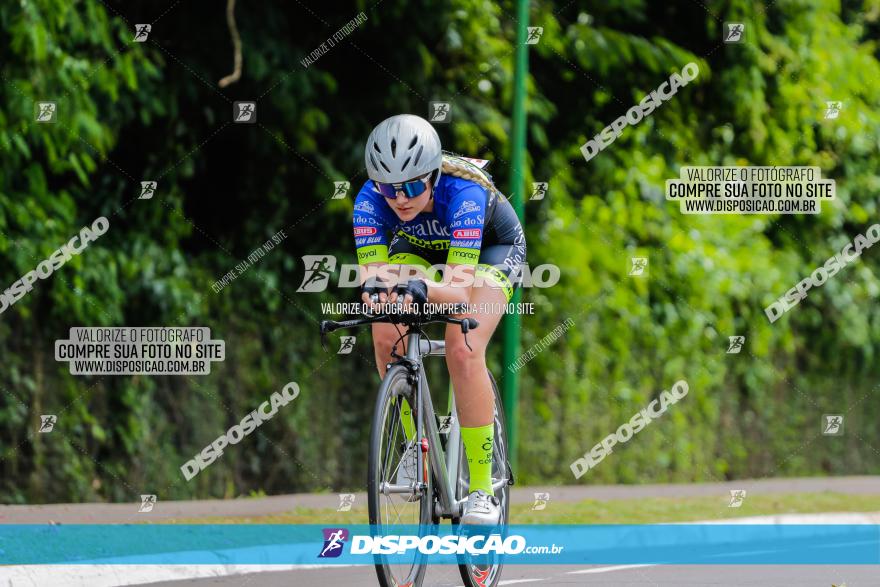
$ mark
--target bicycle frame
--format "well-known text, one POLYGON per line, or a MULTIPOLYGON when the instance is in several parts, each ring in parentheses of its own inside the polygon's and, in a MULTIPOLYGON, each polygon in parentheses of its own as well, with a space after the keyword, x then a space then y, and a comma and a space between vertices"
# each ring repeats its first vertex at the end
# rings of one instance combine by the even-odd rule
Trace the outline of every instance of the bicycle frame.
MULTIPOLYGON (((428 383, 424 371, 423 360, 424 356, 445 356, 445 341, 437 341, 423 338, 420 332, 407 332, 406 356, 397 362, 404 365, 412 374, 417 376, 416 400, 419 416, 416 426, 416 438, 426 438, 428 442, 431 468, 437 485, 439 499, 434 513, 437 517, 460 518, 467 496, 456 500, 455 496, 460 460, 463 456, 461 449, 461 438, 456 409, 454 395, 450 398, 450 410, 453 418, 448 436, 445 452, 440 439, 440 433, 434 417, 435 413, 428 383)), ((385 491, 389 493, 411 493, 411 487, 386 484, 385 491)), ((492 485, 497 490, 508 483, 505 469, 501 474, 501 478, 492 485)), ((419 450, 417 454, 417 471, 423 471, 425 453, 419 450)))

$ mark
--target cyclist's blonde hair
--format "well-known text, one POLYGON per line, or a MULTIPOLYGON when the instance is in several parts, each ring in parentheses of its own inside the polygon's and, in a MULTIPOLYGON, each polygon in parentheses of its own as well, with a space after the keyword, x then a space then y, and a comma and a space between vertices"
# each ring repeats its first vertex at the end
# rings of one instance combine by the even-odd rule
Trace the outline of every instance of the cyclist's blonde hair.
POLYGON ((444 152, 442 162, 442 174, 446 174, 476 182, 491 192, 498 192, 498 190, 481 169, 464 161, 453 155, 444 152))

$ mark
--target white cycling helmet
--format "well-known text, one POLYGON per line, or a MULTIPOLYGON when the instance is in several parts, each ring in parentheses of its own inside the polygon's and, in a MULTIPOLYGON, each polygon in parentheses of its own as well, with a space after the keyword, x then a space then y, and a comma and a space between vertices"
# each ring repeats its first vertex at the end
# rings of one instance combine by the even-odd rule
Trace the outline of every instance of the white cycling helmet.
POLYGON ((386 119, 376 126, 369 136, 365 150, 365 161, 369 179, 383 183, 400 183, 438 170, 437 180, 442 162, 442 155, 440 139, 436 131, 428 121, 416 115, 400 114, 386 119))

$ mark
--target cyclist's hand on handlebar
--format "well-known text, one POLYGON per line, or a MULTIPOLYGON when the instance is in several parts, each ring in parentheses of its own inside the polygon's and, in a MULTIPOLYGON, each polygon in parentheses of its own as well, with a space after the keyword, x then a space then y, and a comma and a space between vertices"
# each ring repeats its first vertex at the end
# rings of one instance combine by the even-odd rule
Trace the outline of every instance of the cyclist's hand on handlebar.
POLYGON ((391 293, 389 300, 393 303, 398 303, 402 301, 403 305, 408 307, 412 304, 416 304, 421 305, 427 303, 428 299, 427 294, 428 290, 426 282, 422 279, 413 279, 404 284, 398 284, 394 292, 391 293))
POLYGON ((362 294, 361 299, 363 303, 369 305, 371 312, 379 312, 379 304, 383 304, 389 301, 389 291, 386 283, 376 277, 371 277, 361 285, 362 294))
POLYGON ((388 301, 388 297, 387 293, 371 294, 363 292, 361 296, 361 300, 363 304, 368 307, 371 313, 378 313, 380 310, 380 306, 388 301))

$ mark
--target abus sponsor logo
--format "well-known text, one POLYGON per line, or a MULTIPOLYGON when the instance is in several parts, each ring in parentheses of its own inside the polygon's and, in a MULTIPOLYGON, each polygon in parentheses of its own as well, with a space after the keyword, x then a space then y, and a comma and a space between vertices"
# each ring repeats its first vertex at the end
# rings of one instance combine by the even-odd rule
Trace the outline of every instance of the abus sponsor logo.
POLYGON ((375 227, 354 227, 354 237, 365 236, 370 236, 376 234, 377 230, 375 227))
POLYGON ((0 294, 0 314, 13 305, 33 289, 34 283, 37 279, 47 279, 71 259, 75 255, 81 254, 91 242, 95 241, 109 230, 109 220, 105 217, 99 217, 92 223, 91 227, 84 227, 80 230, 79 235, 75 236, 50 255, 49 258, 39 263, 35 270, 30 271, 7 288, 4 293, 0 294))
POLYGON ((610 434, 583 456, 569 465, 576 479, 580 478, 589 470, 597 465, 609 454, 613 452, 612 448, 615 444, 627 442, 655 419, 663 415, 667 410, 669 406, 676 403, 687 395, 689 391, 689 387, 686 381, 681 380, 672 385, 671 391, 662 391, 659 398, 652 401, 648 407, 635 414, 629 421, 621 425, 615 433, 610 434))
POLYGON ((466 554, 477 555, 494 553, 511 555, 522 553, 526 547, 526 539, 520 535, 510 535, 504 538, 499 534, 462 536, 456 535, 439 536, 431 535, 423 536, 409 535, 365 536, 361 535, 353 536, 351 543, 351 554, 406 554, 408 550, 417 549, 420 554, 466 554))
POLYGON ((334 558, 339 557, 342 553, 344 548, 344 544, 347 540, 349 536, 349 530, 342 528, 325 528, 323 531, 324 541, 322 549, 317 558, 334 558))
POLYGON ((481 236, 481 229, 458 229, 453 231, 453 238, 460 239, 479 239, 481 236))
POLYGON ((278 412, 279 408, 285 406, 296 398, 300 391, 299 386, 294 382, 290 382, 279 392, 274 392, 269 399, 242 419, 240 423, 233 426, 224 434, 218 437, 190 460, 179 468, 188 482, 223 454, 223 450, 226 446, 237 444, 252 432, 264 422, 270 419, 278 412))
POLYGON ((615 120, 580 148, 587 162, 617 139, 627 125, 635 125, 676 94, 679 88, 686 85, 698 76, 699 68, 696 63, 692 62, 684 66, 681 73, 673 73, 668 81, 664 81, 656 90, 643 97, 639 104, 631 107, 626 113, 615 120))

